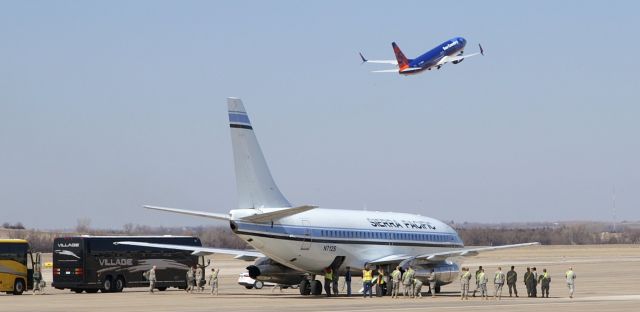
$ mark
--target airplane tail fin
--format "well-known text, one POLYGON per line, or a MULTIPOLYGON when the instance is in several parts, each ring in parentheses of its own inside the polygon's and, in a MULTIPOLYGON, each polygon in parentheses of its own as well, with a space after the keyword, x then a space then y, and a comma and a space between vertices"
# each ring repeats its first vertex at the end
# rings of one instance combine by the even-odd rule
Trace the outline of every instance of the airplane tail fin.
POLYGON ((227 98, 231 136, 233 149, 238 201, 238 208, 259 208, 263 207, 270 208, 291 207, 291 205, 279 190, 272 177, 252 127, 248 116, 241 100, 237 98, 227 98))
POLYGON ((399 70, 401 71, 409 67, 409 61, 401 50, 395 42, 392 42, 392 46, 398 63, 399 70))

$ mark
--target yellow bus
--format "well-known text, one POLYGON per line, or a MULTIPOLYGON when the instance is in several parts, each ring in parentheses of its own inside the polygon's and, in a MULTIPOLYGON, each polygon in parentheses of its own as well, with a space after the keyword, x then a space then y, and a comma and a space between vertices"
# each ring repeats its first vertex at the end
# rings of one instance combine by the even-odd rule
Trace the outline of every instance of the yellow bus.
POLYGON ((39 254, 34 255, 30 249, 28 241, 21 239, 0 239, 0 292, 5 292, 9 294, 21 295, 26 289, 33 289, 33 281, 32 279, 34 268, 39 265, 39 254))

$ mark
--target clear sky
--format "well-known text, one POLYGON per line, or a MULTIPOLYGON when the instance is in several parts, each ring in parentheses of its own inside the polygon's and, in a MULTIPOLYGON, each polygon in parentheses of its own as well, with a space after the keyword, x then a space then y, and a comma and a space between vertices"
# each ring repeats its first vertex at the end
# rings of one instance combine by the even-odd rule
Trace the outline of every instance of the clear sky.
POLYGON ((235 185, 225 97, 242 97, 280 190, 295 204, 316 204, 326 207, 411 212, 446 220, 486 222, 580 220, 613 220, 612 190, 615 185, 617 220, 640 220, 640 80, 639 1, 465 1, 413 2, 299 1, 283 2, 249 1, 0 1, 0 222, 22 222, 30 228, 73 228, 79 218, 91 218, 93 227, 119 227, 129 222, 151 225, 206 225, 210 220, 143 210, 143 204, 220 212, 235 208, 235 185), (487 54, 413 77, 369 73, 386 65, 360 64, 358 51, 372 59, 393 59, 390 43, 396 41, 408 57, 414 57, 456 35, 468 39, 466 53, 473 53, 481 42, 487 54))

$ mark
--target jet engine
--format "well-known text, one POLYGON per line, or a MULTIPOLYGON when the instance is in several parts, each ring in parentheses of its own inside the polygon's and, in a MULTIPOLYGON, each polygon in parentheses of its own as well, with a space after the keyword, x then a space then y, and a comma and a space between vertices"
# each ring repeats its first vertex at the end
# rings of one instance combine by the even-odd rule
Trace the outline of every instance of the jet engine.
POLYGON ((286 285, 298 285, 305 277, 305 273, 289 268, 267 257, 257 258, 253 265, 246 267, 250 277, 256 280, 286 285))
POLYGON ((409 259, 402 262, 400 265, 405 271, 410 265, 415 272, 415 277, 421 280, 425 285, 429 285, 427 279, 433 268, 436 274, 436 292, 439 292, 440 286, 449 284, 455 281, 457 278, 460 268, 458 264, 450 261, 439 262, 437 263, 432 263, 415 259, 409 259))
POLYGON ((457 64, 462 62, 464 59, 459 59, 461 60, 456 60, 452 61, 453 64, 457 64))

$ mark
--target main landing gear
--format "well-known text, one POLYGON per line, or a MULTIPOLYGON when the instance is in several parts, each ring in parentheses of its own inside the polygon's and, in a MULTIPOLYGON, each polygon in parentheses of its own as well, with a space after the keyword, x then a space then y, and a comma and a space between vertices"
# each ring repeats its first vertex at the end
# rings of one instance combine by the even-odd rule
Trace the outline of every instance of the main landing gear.
POLYGON ((316 280, 309 280, 305 279, 300 282, 299 286, 299 290, 301 295, 306 296, 311 295, 318 296, 322 294, 322 284, 320 281, 316 280))

